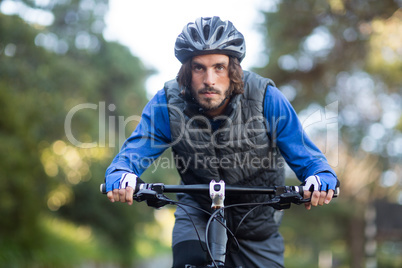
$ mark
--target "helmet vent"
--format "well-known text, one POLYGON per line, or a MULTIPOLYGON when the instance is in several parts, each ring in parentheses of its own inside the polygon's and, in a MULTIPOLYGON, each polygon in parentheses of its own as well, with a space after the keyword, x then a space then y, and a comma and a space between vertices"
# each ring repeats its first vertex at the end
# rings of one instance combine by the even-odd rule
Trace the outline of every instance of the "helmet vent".
POLYGON ((205 25, 203 29, 203 32, 205 40, 208 40, 209 38, 210 31, 210 27, 209 25, 205 25))
POLYGON ((227 45, 231 46, 233 45, 234 46, 241 46, 242 44, 242 40, 237 39, 235 40, 234 40, 227 45))
POLYGON ((217 40, 219 40, 222 36, 224 31, 224 27, 220 27, 217 32, 216 39, 217 40))
POLYGON ((195 42, 200 42, 200 38, 197 32, 194 28, 191 28, 191 33, 192 37, 195 42))

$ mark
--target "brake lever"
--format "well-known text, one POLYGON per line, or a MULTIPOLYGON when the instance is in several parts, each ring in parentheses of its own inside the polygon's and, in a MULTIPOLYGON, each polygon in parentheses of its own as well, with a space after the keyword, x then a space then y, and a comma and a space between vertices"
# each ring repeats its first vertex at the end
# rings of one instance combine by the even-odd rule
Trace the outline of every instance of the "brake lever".
POLYGON ((302 189, 301 187, 285 186, 278 186, 275 190, 275 196, 272 200, 273 204, 271 206, 275 209, 279 210, 286 209, 290 208, 290 207, 292 203, 298 205, 305 203, 311 202, 311 198, 308 198, 304 199, 303 196, 302 189))
POLYGON ((164 185, 161 183, 157 183, 151 184, 143 183, 145 184, 141 184, 140 188, 137 193, 133 196, 133 199, 138 202, 146 201, 147 205, 151 207, 158 208, 162 207, 168 204, 171 204, 172 202, 169 198, 164 195, 163 194, 163 189, 164 185))

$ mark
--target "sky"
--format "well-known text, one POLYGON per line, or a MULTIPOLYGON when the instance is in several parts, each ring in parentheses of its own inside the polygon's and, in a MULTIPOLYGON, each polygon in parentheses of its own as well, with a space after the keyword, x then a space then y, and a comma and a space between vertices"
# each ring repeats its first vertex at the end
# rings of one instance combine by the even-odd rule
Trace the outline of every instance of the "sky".
POLYGON ((258 29, 258 24, 263 22, 263 17, 258 10, 274 10, 276 0, 265 1, 261 0, 208 0, 200 1, 178 0, 150 0, 146 1, 132 0, 110 0, 109 9, 105 21, 107 26, 104 32, 105 39, 109 41, 116 41, 128 47, 134 55, 139 57, 147 67, 154 69, 159 73, 150 77, 147 82, 146 87, 149 97, 153 96, 158 90, 162 89, 164 82, 175 78, 180 67, 180 62, 174 57, 174 45, 177 37, 188 22, 194 22, 197 17, 219 16, 223 20, 229 20, 244 35, 246 42, 246 56, 242 63, 242 68, 247 69, 253 66, 263 66, 267 60, 263 54, 263 38, 258 29))

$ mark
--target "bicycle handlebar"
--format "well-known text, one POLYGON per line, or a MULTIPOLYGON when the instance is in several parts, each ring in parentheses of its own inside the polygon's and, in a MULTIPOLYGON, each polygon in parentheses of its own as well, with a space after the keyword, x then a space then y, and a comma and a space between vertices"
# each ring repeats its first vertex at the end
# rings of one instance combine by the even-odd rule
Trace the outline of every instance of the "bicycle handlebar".
MULTIPOLYGON (((309 198, 304 200, 303 196, 304 191, 303 186, 283 186, 263 187, 259 187, 226 185, 224 190, 226 195, 247 194, 265 194, 274 195, 270 206, 276 209, 284 209, 289 208, 291 203, 298 204, 307 203, 312 200, 309 198)), ((147 201, 148 206, 159 208, 167 204, 172 204, 172 200, 164 196, 163 193, 208 193, 210 190, 210 185, 206 184, 182 185, 166 185, 162 183, 138 183, 134 193, 134 200, 139 201, 137 202, 147 201)), ((106 194, 106 184, 100 184, 100 192, 106 194)), ((338 197, 339 193, 339 180, 337 186, 334 192, 334 198, 338 197)), ((219 191, 220 184, 214 184, 215 191, 219 191)))
MULTIPOLYGON (((209 185, 205 184, 181 185, 166 185, 162 183, 139 183, 136 188, 135 195, 143 186, 141 185, 149 185, 158 186, 162 187, 162 191, 166 193, 203 193, 209 191, 209 185)), ((296 191, 301 193, 304 191, 303 186, 285 186, 263 187, 254 186, 256 187, 247 186, 240 186, 226 185, 226 191, 229 195, 230 193, 257 194, 276 194, 277 190, 283 187, 288 188, 286 187, 292 188, 296 191)), ((100 184, 100 191, 102 194, 106 194, 106 184, 100 184)), ((334 192, 334 197, 338 197, 339 193, 339 182, 334 192)))

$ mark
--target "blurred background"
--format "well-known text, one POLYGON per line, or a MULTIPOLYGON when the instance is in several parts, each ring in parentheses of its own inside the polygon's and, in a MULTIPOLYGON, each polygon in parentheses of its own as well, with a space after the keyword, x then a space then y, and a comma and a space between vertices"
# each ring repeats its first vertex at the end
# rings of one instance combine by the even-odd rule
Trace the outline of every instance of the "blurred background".
MULTIPOLYGON (((143 108, 155 90, 161 89, 165 80, 158 79, 158 88, 150 88, 149 81, 162 73, 157 62, 144 58, 117 38, 107 24, 114 24, 108 8, 115 0, 27 0, 16 1, 2 0, 0 7, 0 267, 170 267, 170 236, 173 223, 172 208, 152 209, 143 204, 126 205, 109 203, 98 191, 106 169, 124 141, 136 126, 143 108)), ((260 0, 256 6, 257 20, 251 13, 245 16, 223 17, 236 23, 236 19, 249 21, 259 39, 246 40, 251 60, 244 67, 272 79, 296 109, 307 132, 322 150, 337 173, 341 182, 341 195, 328 206, 307 210, 295 206, 286 212, 281 229, 286 245, 285 257, 286 267, 402 267, 402 1, 398 0, 291 0, 260 0)), ((150 182, 178 183, 179 179, 168 151, 141 177, 150 182)), ((171 42, 147 43, 149 51, 157 51, 160 45, 168 48, 172 62, 159 60, 175 72, 178 64, 173 55, 174 40, 184 25, 180 21, 171 42)), ((150 1, 157 14, 197 9, 182 1, 166 7, 167 1, 150 1)), ((242 10, 242 2, 223 1, 227 11, 242 10)), ((202 1, 210 11, 209 15, 221 15, 212 2, 202 1)), ((133 42, 144 43, 149 37, 132 35, 133 42)), ((136 27, 146 28, 149 21, 144 20, 142 24, 127 25, 134 31, 136 27)), ((159 32, 152 31, 152 35, 164 34, 163 21, 158 21, 159 32)), ((130 1, 132 10, 141 9, 141 1, 130 1)), ((290 171, 288 184, 298 184, 290 171)), ((151 16, 152 10, 143 10, 144 17, 151 16)))

